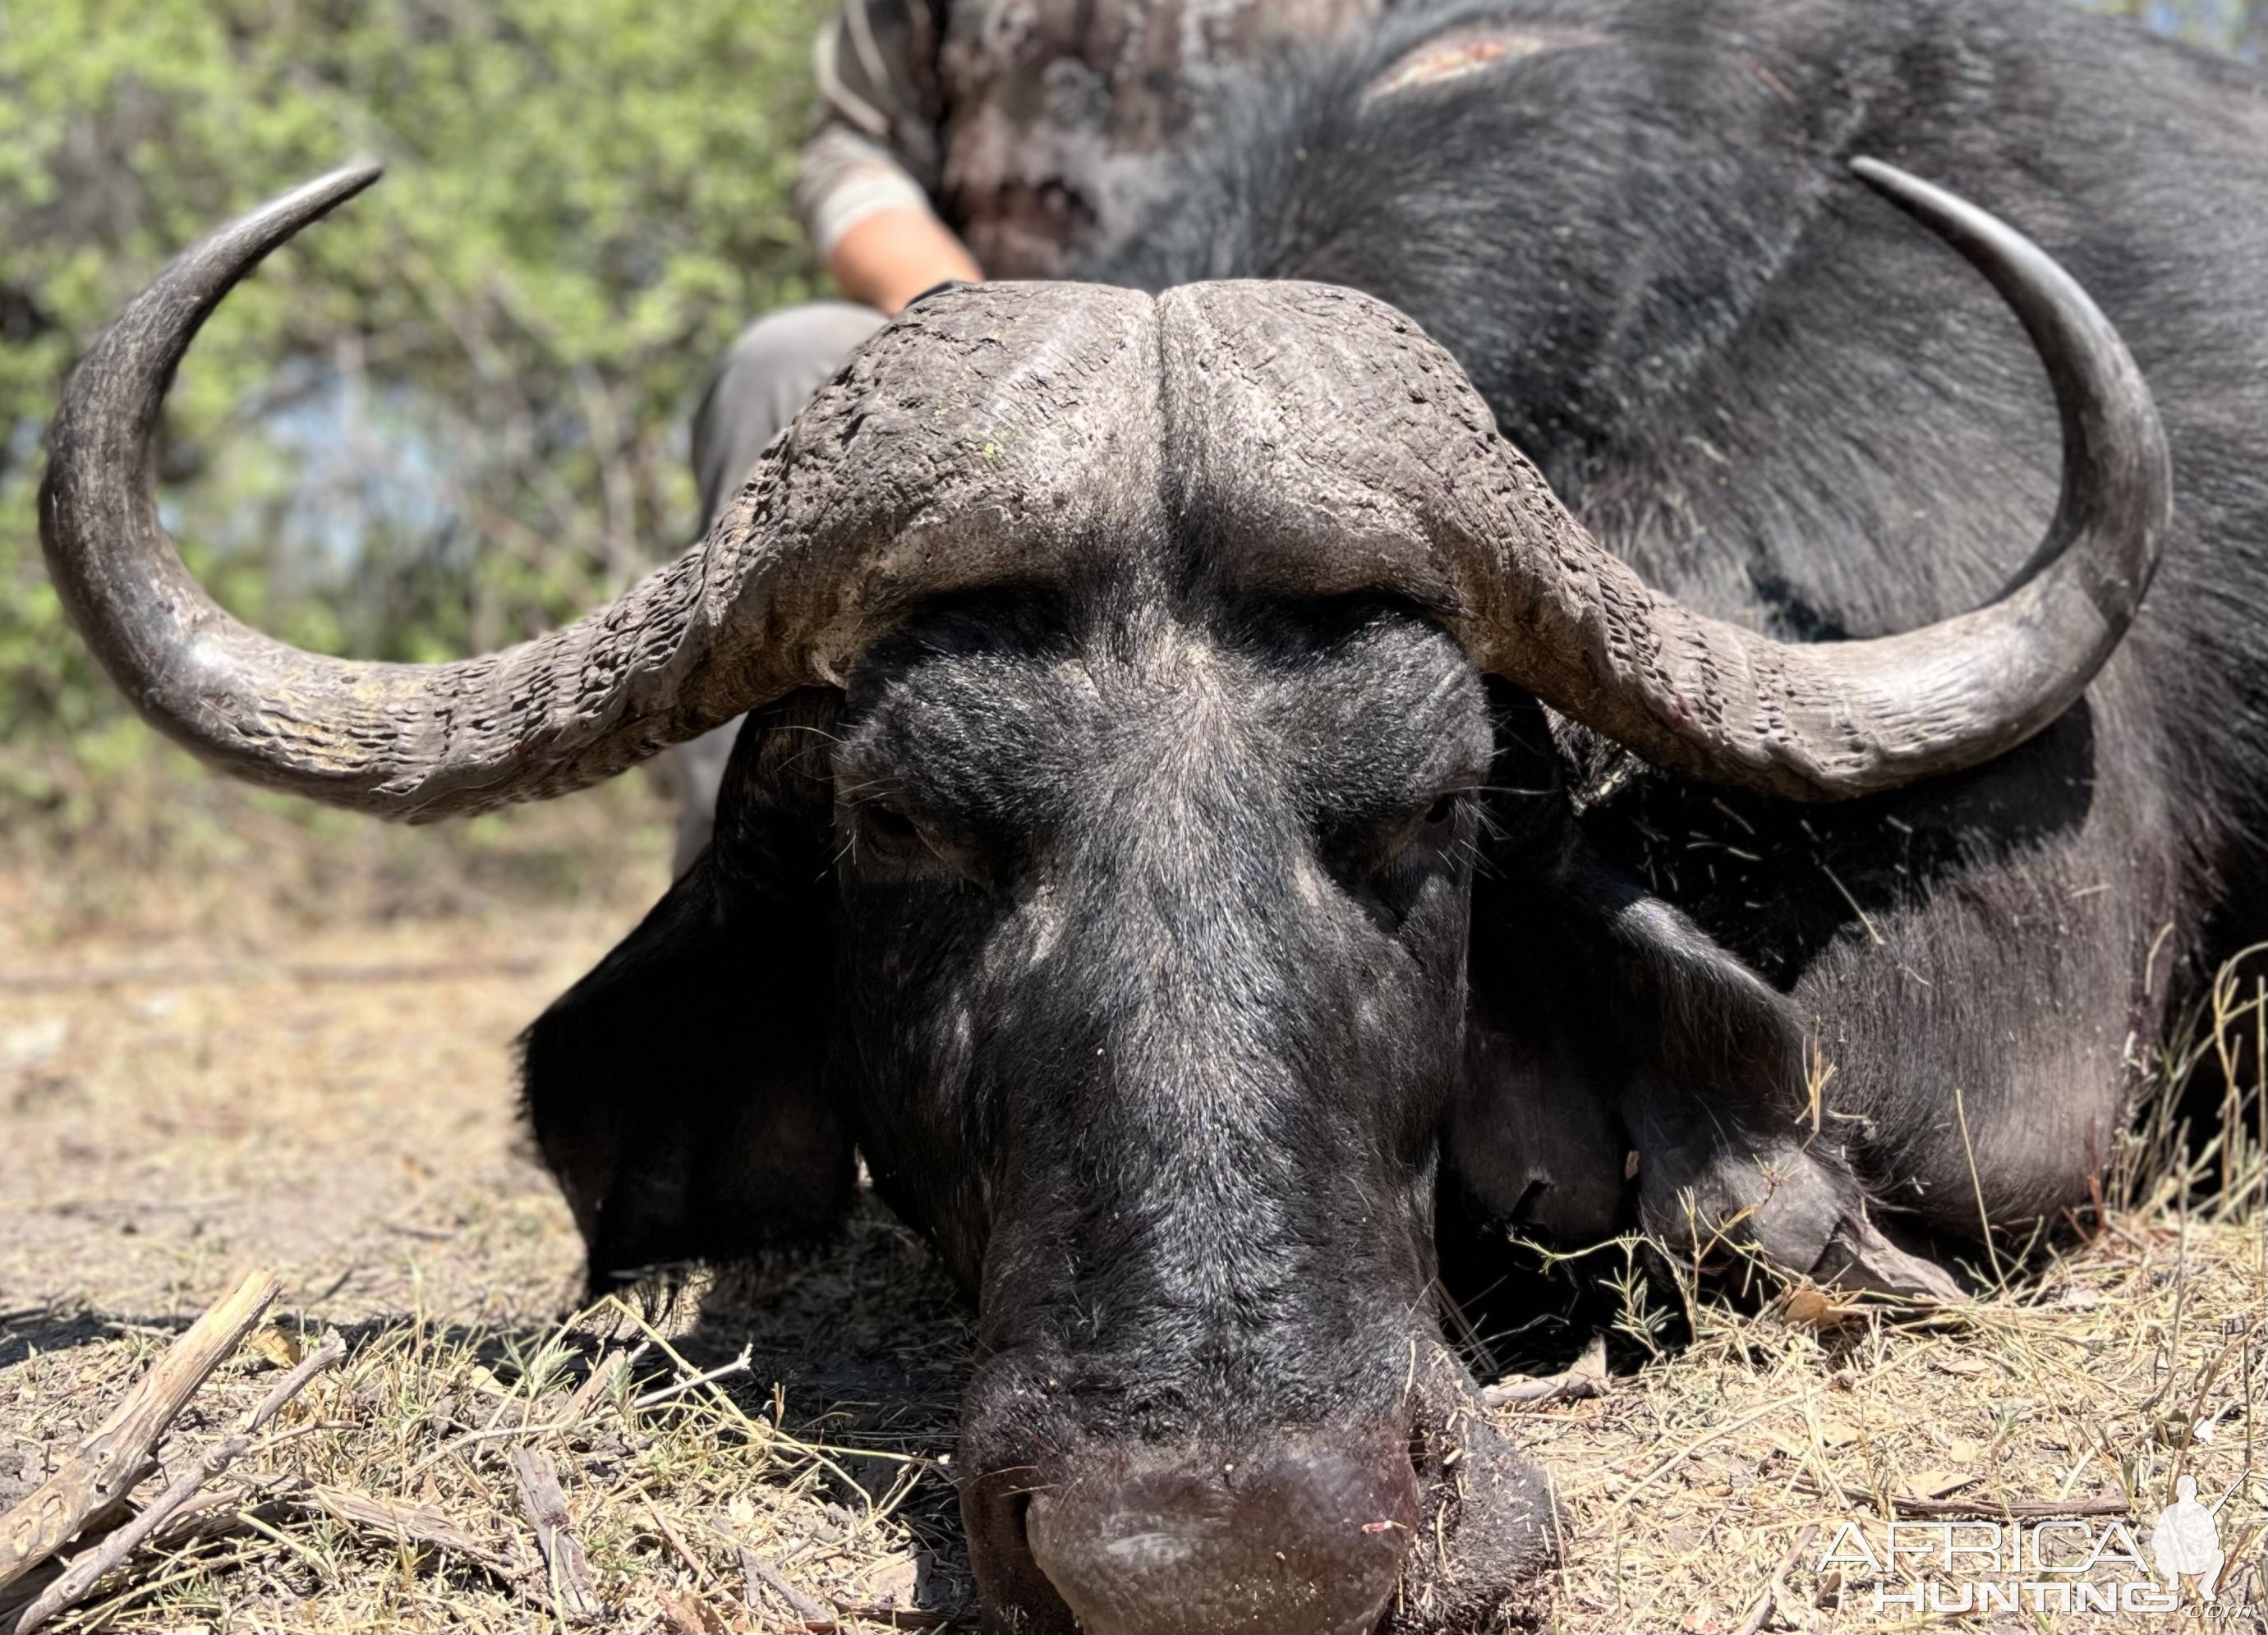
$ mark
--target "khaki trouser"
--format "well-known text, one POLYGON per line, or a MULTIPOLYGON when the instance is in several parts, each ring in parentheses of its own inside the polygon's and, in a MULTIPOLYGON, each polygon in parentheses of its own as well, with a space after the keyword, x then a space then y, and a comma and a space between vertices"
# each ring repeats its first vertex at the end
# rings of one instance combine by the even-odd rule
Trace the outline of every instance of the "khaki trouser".
MULTIPOLYGON (((735 341, 694 416, 691 458, 704 521, 713 520, 766 446, 857 347, 888 320, 873 307, 827 301, 784 309, 757 320, 735 341)), ((681 876, 710 842, 721 781, 741 722, 736 720, 673 751, 688 794, 678 822, 673 870, 681 876)))

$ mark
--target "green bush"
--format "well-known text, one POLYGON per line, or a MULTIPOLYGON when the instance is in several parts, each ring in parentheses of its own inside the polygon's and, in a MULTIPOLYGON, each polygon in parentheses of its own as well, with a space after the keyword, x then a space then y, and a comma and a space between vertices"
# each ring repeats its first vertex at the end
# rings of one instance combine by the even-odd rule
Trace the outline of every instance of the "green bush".
POLYGON ((33 504, 42 428, 69 365, 169 254, 228 216, 357 154, 386 159, 387 179, 282 254, 227 304, 197 342, 169 404, 163 445, 166 517, 202 578, 239 615, 309 647, 382 658, 431 658, 518 638, 577 612, 686 543, 695 528, 681 429, 704 374, 740 326, 764 307, 807 296, 814 275, 785 202, 793 152, 809 116, 808 48, 824 0, 48 0, 0 15, 0 803, 35 796, 57 744, 79 763, 114 761, 145 742, 65 624, 40 561, 33 504))

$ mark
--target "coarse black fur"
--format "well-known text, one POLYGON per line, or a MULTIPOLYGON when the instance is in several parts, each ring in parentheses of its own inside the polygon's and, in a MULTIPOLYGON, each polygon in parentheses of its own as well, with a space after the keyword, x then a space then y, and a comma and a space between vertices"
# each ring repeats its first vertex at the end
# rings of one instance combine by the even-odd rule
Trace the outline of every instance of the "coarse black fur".
MULTIPOLYGON (((1798 811, 1650 773, 1563 731, 1570 833, 1626 889, 1676 906, 1722 957, 1765 979, 1835 1072, 1829 1109, 1869 1186, 1935 1229, 1974 1235, 1977 1207, 1955 1126, 1965 1118, 1996 1225, 2073 1204, 2108 1154, 2136 1063, 2198 969, 2260 932, 2268 760, 2268 84, 2255 70, 2038 0, 1930 0, 1898 5, 1677 0, 1429 8, 1223 105, 1167 209, 1092 275, 1152 288, 1222 275, 1302 276, 1358 286, 1406 310, 1456 356, 1518 444, 1594 534, 1679 600, 1791 640, 1906 630, 1984 602, 2018 577, 2054 503, 2058 425, 2040 370, 2013 319, 1965 268, 1848 176, 1850 158, 1883 157, 2019 224, 2078 277, 2119 328, 2155 392, 2176 463, 2176 528, 2143 618, 2084 702, 2044 736, 1992 766, 1888 797, 1798 811), (1377 93, 1413 60, 1475 39, 1507 44, 1492 66, 1377 93)), ((1551 1128, 1597 1126, 1633 1073, 1585 977, 1563 1003, 1522 1008, 1482 970, 1598 970, 1491 907, 1533 875, 1509 866, 1477 909, 1475 984, 1490 1076, 1516 1081, 1551 1128)), ((1581 1179, 1497 1143, 1461 1167, 1486 1197, 1535 1211, 1550 1187, 1584 1194, 1587 1229, 1614 1217, 1600 1169, 1628 1132, 1607 1118, 1581 1179)), ((1784 1049, 1756 1087, 1768 1102, 1790 1092, 1784 1049)), ((1758 1025, 1752 1004, 1732 997, 1711 1007, 1741 1030, 1758 1025)), ((1490 1118, 1510 1083, 1460 1104, 1490 1118)))
MULTIPOLYGON (((1167 1528, 1204 1472, 1258 1458, 1266 1479, 1398 1507, 1405 1459, 1449 1547, 1411 1553, 1403 1622, 1477 1623, 1541 1558, 1541 1502, 1509 1456, 1468 1460, 1463 1499, 1442 1499, 1460 1390, 1431 1346, 1436 1178, 1468 1219, 1582 1240, 1637 1222, 1675 1238, 1728 1219, 1790 1270, 1911 1287, 1926 1276, 1874 1223, 1955 1236, 2047 1216, 2084 1198, 2124 1115, 2134 1063, 2200 964, 2262 924, 2268 690, 2268 92, 2252 73, 2037 0, 1469 4, 1404 15, 1226 104, 1154 223, 1091 275, 1152 288, 1212 276, 1293 276, 1351 284, 1395 303, 1455 354, 1516 442, 1599 538, 1685 604, 1794 639, 1912 628, 1984 602, 2019 576, 2055 502, 2058 417, 2021 331, 1974 274, 1847 174, 1851 157, 1882 157, 2000 214, 2065 262, 2116 322, 2154 389, 2176 461, 2177 524, 2145 614, 2080 706, 2014 754, 1896 795, 1800 811, 1660 775, 1470 670, 1419 606, 1314 605, 1225 593, 1204 516, 1130 501, 1125 539, 1082 542, 1077 568, 924 611, 858 661, 837 704, 742 736, 711 853, 644 928, 530 1030, 531 1116, 590 1240, 593 1275, 810 1233, 847 1197, 850 1145, 978 1301, 985 1358, 968 1401, 964 1501, 991 1618, 1033 1628, 1159 1611, 1082 1551, 1071 1521, 1129 1507, 1167 1528), (1412 77, 1425 53, 1476 72, 1412 77)), ((1378 1580, 1349 1565, 1323 1611, 1279 1599, 1279 1617, 1355 1617, 1378 1580)), ((1183 1606, 1266 1568, 1232 1551, 1183 1606)))
POLYGON ((727 844, 713 847, 603 962, 549 1008, 520 1041, 530 1120, 539 1148, 564 1191, 585 1242, 594 1288, 637 1270, 702 1257, 726 1258, 822 1233, 838 1221, 851 1197, 857 1172, 849 1119, 823 1084, 831 1044, 833 909, 825 791, 808 775, 835 711, 831 695, 801 693, 770 707, 745 741, 760 766, 733 808, 727 844), (680 1018, 666 1030, 649 1025, 662 1013, 680 1018))

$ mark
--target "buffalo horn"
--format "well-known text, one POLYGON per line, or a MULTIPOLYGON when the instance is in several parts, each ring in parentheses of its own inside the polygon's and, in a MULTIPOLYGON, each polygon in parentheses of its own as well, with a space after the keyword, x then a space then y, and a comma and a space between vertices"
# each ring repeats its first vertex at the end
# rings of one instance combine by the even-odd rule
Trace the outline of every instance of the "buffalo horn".
POLYGON ((1153 439, 1142 436, 1155 385, 1147 297, 1068 285, 963 292, 959 300, 924 306, 868 344, 778 441, 701 542, 607 606, 565 627, 500 652, 433 665, 351 662, 305 652, 244 627, 208 597, 188 572, 158 517, 151 445, 166 391, 198 326, 267 254, 376 180, 380 167, 363 163, 322 177, 226 227, 171 264, 77 366, 52 429, 40 516, 50 575, 70 614, 123 693, 158 728, 200 756, 249 781, 335 804, 414 821, 467 813, 590 785, 800 686, 834 682, 879 612, 1016 569, 1059 530, 1083 526, 1110 492, 1155 487, 1153 439))
POLYGON ((1660 766, 1781 796, 1821 801, 1863 796, 1985 762, 2037 734, 2075 700, 2124 636, 2154 573, 2169 524, 2171 479, 2167 445, 2149 391, 2117 332, 2075 280, 2029 239, 1985 211, 1889 165, 1860 158, 1857 175, 1944 238, 1985 275, 2022 322, 2044 367, 2062 420, 2063 471, 2058 506, 2021 581, 1985 606, 1908 632, 1867 640, 1789 644, 1692 612, 1650 589, 1549 502, 1535 503, 1534 471, 1500 439, 1494 445, 1499 492, 1528 492, 1528 502, 1485 538, 1466 531, 1444 542, 1483 615, 1465 622, 1476 659, 1660 766))

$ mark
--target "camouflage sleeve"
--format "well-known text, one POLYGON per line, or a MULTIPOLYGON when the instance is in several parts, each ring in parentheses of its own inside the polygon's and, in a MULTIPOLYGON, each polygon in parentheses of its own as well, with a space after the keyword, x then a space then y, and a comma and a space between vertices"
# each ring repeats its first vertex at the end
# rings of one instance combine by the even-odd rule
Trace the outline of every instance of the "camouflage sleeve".
POLYGON ((943 19, 931 0, 841 0, 841 8, 814 41, 814 67, 821 100, 816 128, 799 156, 793 190, 796 210, 817 253, 825 260, 849 229, 868 216, 891 209, 932 209, 942 116, 936 61, 943 19))

